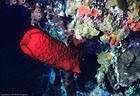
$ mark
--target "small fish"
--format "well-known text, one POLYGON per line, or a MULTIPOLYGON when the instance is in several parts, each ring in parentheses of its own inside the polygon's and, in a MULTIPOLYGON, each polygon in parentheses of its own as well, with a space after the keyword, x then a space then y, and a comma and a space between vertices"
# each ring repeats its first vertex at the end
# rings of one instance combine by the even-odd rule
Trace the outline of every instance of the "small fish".
POLYGON ((55 80, 56 74, 54 70, 55 69, 52 69, 50 75, 49 80, 51 84, 54 84, 55 80))
POLYGON ((127 1, 125 0, 117 0, 117 4, 120 9, 122 10, 126 10, 128 6, 127 3, 127 1))

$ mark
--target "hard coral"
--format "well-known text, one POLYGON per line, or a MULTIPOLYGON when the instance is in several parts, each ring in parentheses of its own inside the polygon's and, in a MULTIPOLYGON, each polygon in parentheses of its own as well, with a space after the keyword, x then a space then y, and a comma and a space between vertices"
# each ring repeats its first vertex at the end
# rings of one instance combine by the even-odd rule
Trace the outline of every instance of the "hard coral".
POLYGON ((120 29, 111 33, 112 37, 113 38, 119 41, 124 40, 129 34, 129 29, 127 28, 125 29, 120 29))
POLYGON ((111 53, 107 52, 103 52, 98 55, 98 59, 97 60, 99 64, 107 66, 111 64, 112 64, 112 60, 114 57, 111 53))
POLYGON ((114 45, 118 45, 119 43, 119 41, 113 38, 111 38, 110 41, 110 48, 113 48, 114 45))
POLYGON ((71 23, 70 22, 69 28, 72 28, 75 32, 76 38, 79 39, 79 38, 82 39, 80 38, 85 37, 89 39, 93 38, 94 36, 98 36, 100 32, 99 30, 98 32, 98 30, 94 28, 94 24, 93 24, 91 19, 86 20, 82 19, 79 20, 79 19, 75 21, 71 23), (77 37, 78 36, 80 37, 77 37))
POLYGON ((13 4, 17 4, 18 2, 19 5, 23 5, 26 1, 27 0, 10 0, 10 3, 13 4))
POLYGON ((117 0, 107 0, 106 6, 104 6, 108 9, 112 9, 110 8, 117 5, 117 0))
MULTIPOLYGON (((140 31, 140 21, 136 22, 135 22, 131 19, 129 18, 131 17, 128 17, 127 26, 126 27, 130 28, 132 31, 137 32, 135 31, 140 31)), ((125 29, 125 26, 124 27, 125 29)))
POLYGON ((100 39, 101 41, 105 43, 109 42, 110 38, 111 37, 107 34, 105 34, 101 36, 100 39))
POLYGON ((35 9, 32 13, 31 16, 32 20, 31 21, 31 25, 35 26, 33 25, 37 24, 38 20, 39 22, 43 16, 43 11, 42 13, 43 10, 38 6, 37 5, 35 9))
POLYGON ((88 15, 95 16, 96 17, 99 13, 97 9, 93 9, 93 10, 90 9, 86 6, 82 5, 79 9, 78 7, 78 18, 80 18, 84 15, 88 15))
POLYGON ((82 4, 82 0, 69 0, 67 1, 67 5, 66 14, 69 15, 74 15, 77 8, 79 8, 82 4))

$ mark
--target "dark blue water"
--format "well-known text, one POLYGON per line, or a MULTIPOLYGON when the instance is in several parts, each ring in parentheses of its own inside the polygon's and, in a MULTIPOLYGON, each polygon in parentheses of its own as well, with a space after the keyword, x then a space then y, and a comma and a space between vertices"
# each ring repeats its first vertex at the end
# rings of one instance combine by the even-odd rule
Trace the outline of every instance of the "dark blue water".
POLYGON ((42 73, 48 71, 42 65, 40 62, 35 60, 24 54, 21 50, 19 45, 20 41, 24 34, 31 26, 29 26, 29 20, 30 20, 28 16, 25 16, 25 13, 23 7, 19 6, 6 7, 4 4, 0 4, 0 93, 11 93, 9 94, 20 93, 25 94, 25 93, 29 94, 37 91, 40 90, 40 79, 39 77, 42 73))

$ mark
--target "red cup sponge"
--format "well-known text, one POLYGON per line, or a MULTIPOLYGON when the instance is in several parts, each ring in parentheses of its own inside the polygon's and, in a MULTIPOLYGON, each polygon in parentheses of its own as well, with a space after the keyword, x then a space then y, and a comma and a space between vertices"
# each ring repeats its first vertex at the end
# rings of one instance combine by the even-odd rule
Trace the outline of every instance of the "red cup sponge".
POLYGON ((28 55, 33 57, 34 58, 51 65, 52 66, 56 68, 63 68, 63 69, 68 71, 72 70, 74 72, 79 73, 81 72, 80 67, 80 60, 81 62, 83 52, 76 49, 72 47, 68 47, 64 44, 61 42, 51 37, 46 33, 38 29, 34 28, 35 29, 31 29, 28 31, 26 33, 22 39, 20 43, 20 44, 22 51, 28 55))

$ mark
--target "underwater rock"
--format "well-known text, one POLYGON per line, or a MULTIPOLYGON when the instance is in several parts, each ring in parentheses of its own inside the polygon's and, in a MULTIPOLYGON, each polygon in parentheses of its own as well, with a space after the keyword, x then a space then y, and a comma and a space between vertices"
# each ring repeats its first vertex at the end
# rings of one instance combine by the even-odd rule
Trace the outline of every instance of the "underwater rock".
POLYGON ((126 0, 116 0, 117 2, 117 6, 122 10, 126 10, 128 6, 126 0))
POLYGON ((98 86, 96 87, 95 88, 93 91, 92 90, 89 96, 108 96, 112 95, 108 92, 102 89, 98 86))
POLYGON ((129 49, 121 55, 119 59, 118 63, 117 67, 118 65, 118 71, 119 75, 118 76, 119 80, 118 80, 120 85, 124 87, 126 87, 130 86, 130 82, 134 82, 135 81, 139 78, 140 78, 140 58, 139 60, 140 56, 140 48, 138 47, 134 47, 129 49))

